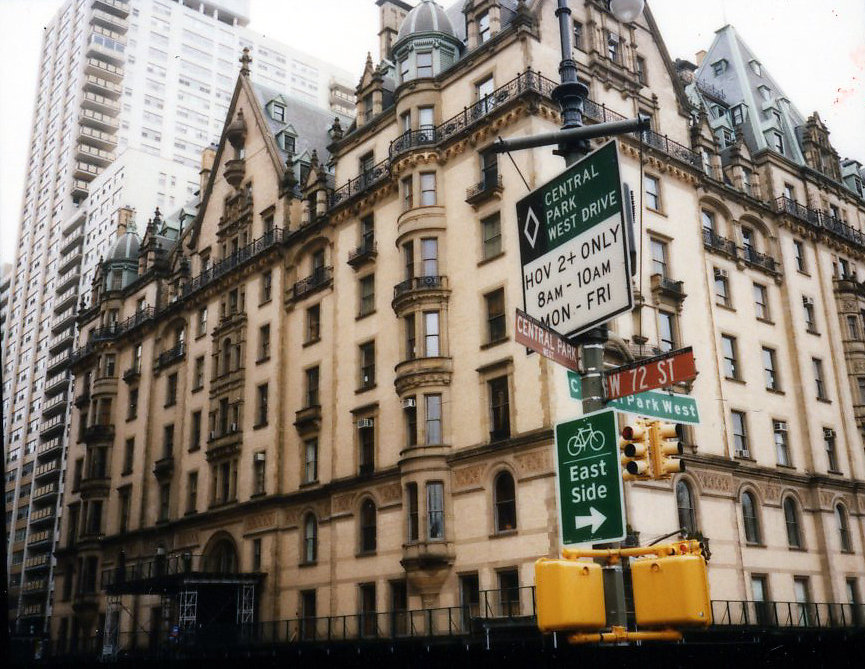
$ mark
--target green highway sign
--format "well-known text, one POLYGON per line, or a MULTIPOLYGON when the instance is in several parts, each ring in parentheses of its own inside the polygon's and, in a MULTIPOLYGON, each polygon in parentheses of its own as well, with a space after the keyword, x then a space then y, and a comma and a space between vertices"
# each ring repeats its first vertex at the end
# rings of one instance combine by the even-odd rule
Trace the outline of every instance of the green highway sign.
POLYGON ((617 438, 615 411, 610 408, 555 425, 555 445, 557 484, 559 503, 559 521, 560 541, 563 546, 620 541, 626 536, 624 499, 617 438))
POLYGON ((611 141, 570 166, 562 173, 516 203, 525 313, 567 337, 603 323, 632 308, 633 301, 630 278, 628 244, 616 141, 611 141))
MULTIPOLYGON (((623 412, 667 420, 672 422, 695 425, 700 423, 696 400, 690 396, 651 390, 608 401, 606 406, 623 412)), ((571 399, 582 401, 581 382, 581 376, 574 372, 567 371, 568 386, 571 399)))

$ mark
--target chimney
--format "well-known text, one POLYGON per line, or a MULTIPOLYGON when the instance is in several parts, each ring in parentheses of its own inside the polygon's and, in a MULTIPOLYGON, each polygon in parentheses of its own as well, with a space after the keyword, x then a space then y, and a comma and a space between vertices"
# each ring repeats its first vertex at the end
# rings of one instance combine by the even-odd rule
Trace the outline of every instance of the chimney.
POLYGON ((211 145, 202 150, 201 162, 199 199, 203 198, 204 192, 211 174, 216 154, 216 147, 212 143, 211 145))
POLYGON ((380 7, 380 29, 379 33, 380 43, 380 56, 378 60, 391 59, 391 49, 403 20, 412 8, 412 6, 401 0, 376 0, 376 4, 380 7))
POLYGON ((134 220, 135 210, 127 205, 125 205, 117 210, 117 236, 118 238, 124 235, 130 228, 134 228, 134 220))
POLYGON ((696 51, 695 57, 696 63, 699 68, 701 66, 704 59, 707 54, 706 50, 701 50, 697 52, 696 51))

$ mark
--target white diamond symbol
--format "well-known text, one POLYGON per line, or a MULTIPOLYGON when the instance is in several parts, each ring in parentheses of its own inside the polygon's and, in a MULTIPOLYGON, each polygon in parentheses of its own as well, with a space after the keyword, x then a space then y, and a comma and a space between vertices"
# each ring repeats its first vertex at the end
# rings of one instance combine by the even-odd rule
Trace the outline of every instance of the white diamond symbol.
POLYGON ((539 230, 540 224, 532 208, 529 206, 524 228, 524 233, 532 248, 534 248, 539 230))

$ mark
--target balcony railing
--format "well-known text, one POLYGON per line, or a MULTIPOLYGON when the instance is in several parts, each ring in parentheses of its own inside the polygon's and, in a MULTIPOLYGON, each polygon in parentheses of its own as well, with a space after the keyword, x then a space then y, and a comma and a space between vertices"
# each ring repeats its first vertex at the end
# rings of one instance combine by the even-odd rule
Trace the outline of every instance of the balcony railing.
POLYGON ((25 569, 31 569, 40 568, 48 566, 50 557, 49 554, 41 554, 29 558, 25 560, 24 565, 25 569))
POLYGON ((865 627, 865 604, 794 602, 770 602, 713 600, 712 605, 714 626, 736 626, 769 628, 788 627, 839 628, 865 627))
POLYGON ((288 232, 280 228, 275 228, 249 244, 239 249, 223 260, 214 264, 186 283, 181 290, 181 297, 185 298, 198 291, 277 244, 284 242, 288 236, 288 232))
POLYGON ((433 275, 431 276, 424 276, 414 277, 401 282, 394 287, 394 299, 409 292, 424 290, 439 290, 447 287, 447 276, 433 275))
POLYGON ((377 253, 377 246, 375 241, 364 241, 355 249, 349 252, 348 262, 352 267, 357 267, 370 260, 376 257, 377 253))
POLYGON ((478 204, 502 192, 503 188, 503 183, 501 175, 496 175, 485 179, 467 189, 466 202, 472 205, 478 204))
POLYGON ((330 207, 334 207, 362 192, 367 190, 390 177, 390 158, 382 161, 376 165, 366 170, 359 176, 351 180, 333 192, 330 198, 330 207))
POLYGON ((180 342, 171 348, 161 353, 158 357, 154 365, 154 369, 160 369, 173 364, 184 358, 186 351, 184 342, 180 342))
POLYGON ((293 293, 294 299, 300 299, 313 292, 328 285, 332 279, 333 272, 331 266, 317 268, 311 275, 295 283, 293 287, 293 293))
POLYGON ((777 264, 774 258, 768 255, 758 252, 751 247, 746 247, 742 248, 744 261, 751 265, 771 273, 777 273, 777 264))
POLYGON ((812 228, 825 231, 845 241, 865 248, 865 233, 855 229, 824 211, 805 206, 786 196, 782 196, 775 199, 775 208, 777 212, 787 214, 809 224, 812 228))
POLYGON ((50 495, 56 495, 58 491, 58 483, 53 482, 37 488, 32 492, 31 499, 35 500, 46 497, 50 495))
MULTIPOLYGON (((331 192, 329 205, 332 209, 390 177, 392 162, 401 154, 413 149, 436 147, 463 133, 493 113, 501 106, 524 95, 533 94, 552 100, 552 92, 559 84, 530 69, 519 74, 513 79, 456 115, 435 127, 407 131, 391 142, 388 158, 331 192)), ((703 162, 700 155, 683 145, 653 131, 644 131, 634 135, 642 135, 643 143, 700 170, 703 162)), ((622 120, 627 118, 591 100, 585 100, 584 113, 586 118, 599 122, 622 120)))
POLYGON ((737 255, 736 250, 736 246, 734 242, 716 233, 712 230, 708 228, 703 228, 703 242, 705 246, 720 252, 733 258, 737 255))
POLYGON ((139 378, 141 373, 141 365, 137 363, 131 367, 124 371, 122 378, 126 383, 130 383, 139 378))

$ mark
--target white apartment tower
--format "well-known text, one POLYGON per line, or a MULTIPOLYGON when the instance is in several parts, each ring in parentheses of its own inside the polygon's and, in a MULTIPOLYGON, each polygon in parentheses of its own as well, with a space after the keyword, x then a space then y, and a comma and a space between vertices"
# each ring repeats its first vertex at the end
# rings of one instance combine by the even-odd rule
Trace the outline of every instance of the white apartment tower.
POLYGON ((101 255, 120 229, 136 223, 132 212, 138 211, 140 230, 156 207, 169 212, 187 203, 198 189, 202 150, 220 137, 244 47, 256 61, 255 79, 291 98, 344 113, 353 113, 353 77, 344 71, 247 29, 250 0, 68 0, 45 29, 15 265, 8 277, 2 345, 3 432, 7 474, 5 482, 10 614, 17 634, 41 634, 53 601, 53 555, 60 511, 58 504, 64 483, 68 412, 71 401, 69 363, 72 357, 78 305, 101 255))

